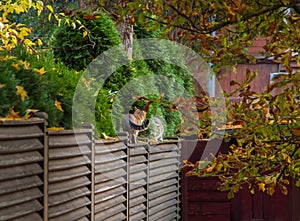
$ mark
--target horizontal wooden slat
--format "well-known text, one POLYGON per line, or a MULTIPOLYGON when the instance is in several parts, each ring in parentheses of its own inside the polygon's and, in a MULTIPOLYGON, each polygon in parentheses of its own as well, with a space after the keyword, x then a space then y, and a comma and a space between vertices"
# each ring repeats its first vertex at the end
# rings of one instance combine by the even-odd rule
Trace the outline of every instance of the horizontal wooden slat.
POLYGON ((49 181, 50 183, 54 182, 58 182, 60 181, 74 178, 87 175, 91 173, 91 172, 87 166, 81 166, 79 167, 71 168, 63 170, 49 172, 49 181))
POLYGON ((91 161, 88 157, 84 156, 74 156, 70 158, 58 159, 53 159, 49 161, 49 171, 53 171, 57 170, 70 168, 78 166, 86 165, 91 163, 91 161))
POLYGON ((140 164, 136 164, 130 165, 129 169, 130 171, 130 173, 136 173, 134 172, 144 171, 148 169, 148 166, 146 164, 142 163, 140 164))
POLYGON ((95 162, 98 163, 102 163, 111 162, 116 160, 125 158, 126 156, 125 152, 121 150, 121 151, 110 152, 108 153, 104 153, 100 155, 96 155, 95 158, 95 162))
POLYGON ((149 193, 149 200, 151 200, 163 195, 171 192, 178 192, 179 194, 178 185, 171 185, 173 186, 168 186, 166 187, 162 186, 161 189, 159 189, 155 191, 149 193))
POLYGON ((13 221, 43 221, 43 218, 37 213, 33 213, 26 215, 16 218, 13 219, 13 221))
POLYGON ((149 151, 149 153, 153 154, 154 153, 170 152, 174 152, 178 151, 179 148, 178 147, 176 144, 162 144, 164 143, 153 146, 150 146, 149 151))
POLYGON ((43 206, 40 204, 38 200, 32 200, 34 201, 26 202, 8 207, 6 208, 1 208, 0 211, 0 220, 7 220, 19 217, 26 215, 42 210, 43 206))
POLYGON ((27 189, 33 187, 37 187, 42 185, 43 183, 43 181, 36 175, 32 176, 30 176, 26 177, 2 181, 0 183, 0 195, 8 193, 22 190, 27 189))
POLYGON ((97 179, 97 183, 102 182, 104 182, 112 179, 116 179, 121 177, 126 176, 127 172, 122 168, 118 168, 120 169, 111 170, 110 172, 102 173, 97 173, 95 176, 96 181, 97 179))
POLYGON ((159 153, 151 154, 149 157, 149 159, 150 161, 161 160, 169 158, 178 158, 180 156, 179 153, 175 152, 161 152, 163 153, 159 153))
MULTIPOLYGON (((171 179, 169 179, 154 183, 152 182, 153 183, 149 184, 149 186, 148 190, 151 192, 161 189, 163 187, 171 186, 173 185, 177 185, 179 181, 177 180, 179 179, 173 178, 171 179)), ((175 177, 177 177, 176 175, 175 177)))
MULTIPOLYGON (((162 211, 169 207, 177 204, 178 202, 178 200, 176 199, 171 199, 167 201, 163 201, 162 203, 156 204, 156 205, 149 208, 149 215, 155 214, 156 213, 160 211, 162 211)), ((176 206, 174 211, 178 210, 177 209, 176 206)))
POLYGON ((31 125, 14 126, 10 126, 0 127, 0 140, 12 140, 21 139, 32 138, 41 137, 45 134, 44 133, 38 125, 33 125, 35 124, 31 125))
POLYGON ((13 153, 18 153, 30 151, 35 150, 39 150, 43 148, 43 144, 37 139, 35 138, 31 138, 33 139, 17 140, 11 140, 7 141, 7 140, 0 141, 0 154, 13 153))
POLYGON ((128 164, 123 160, 115 160, 117 161, 110 162, 99 164, 96 163, 95 166, 95 171, 96 173, 105 172, 119 168, 125 167, 128 164))
POLYGON ((169 207, 166 209, 156 213, 151 216, 150 215, 150 220, 162 220, 160 221, 169 220, 173 220, 171 219, 177 217, 177 213, 173 211, 177 211, 177 207, 175 205, 170 207, 169 207))
POLYGON ((129 193, 131 198, 134 198, 138 196, 143 195, 147 193, 146 189, 144 187, 140 187, 136 189, 130 191, 130 193, 129 193))
POLYGON ((91 153, 91 150, 89 146, 85 145, 81 146, 75 146, 67 147, 53 148, 49 148, 49 158, 50 160, 55 159, 60 159, 60 158, 64 159, 69 157, 86 155, 91 153))
POLYGON ((98 154, 113 152, 119 150, 125 150, 127 148, 125 144, 124 143, 119 141, 113 142, 106 142, 102 143, 97 140, 95 140, 95 153, 98 154))
MULTIPOLYGON (((107 220, 107 218, 111 217, 117 214, 120 214, 121 212, 126 210, 126 206, 122 204, 117 204, 115 207, 107 209, 107 210, 101 212, 96 214, 95 216, 95 220, 100 220, 98 221, 102 220, 100 221, 104 220, 107 220)), ((98 208, 94 208, 97 209, 98 211, 98 208)))
POLYGON ((42 197, 43 195, 39 189, 37 188, 30 188, 32 189, 28 189, 20 191, 7 194, 3 195, 0 195, 0 208, 11 206, 21 203, 30 201, 42 197))
POLYGON ((126 188, 122 186, 120 186, 115 188, 104 192, 99 192, 101 193, 96 192, 95 197, 95 201, 98 202, 103 202, 103 201, 111 199, 117 196, 119 196, 125 193, 126 193, 126 188))
POLYGON ((135 206, 146 202, 146 198, 142 195, 138 196, 134 198, 132 196, 129 200, 129 205, 130 207, 134 207, 135 206))
POLYGON ((160 182, 165 180, 175 178, 173 177, 178 177, 178 173, 173 171, 172 172, 161 174, 156 176, 152 176, 149 181, 150 184, 157 183, 155 182, 160 182))
POLYGON ((49 137, 49 148, 55 147, 59 147, 76 146, 90 144, 92 141, 88 133, 73 133, 71 130, 69 134, 68 133, 58 132, 55 134, 50 133, 50 131, 48 131, 49 137))
POLYGON ((57 194, 48 196, 48 200, 49 206, 53 206, 59 204, 66 203, 64 202, 70 201, 77 198, 85 196, 91 193, 91 191, 86 187, 80 187, 80 188, 57 194))
POLYGON ((129 151, 129 155, 132 156, 139 155, 143 155, 148 153, 145 147, 133 147, 135 148, 130 148, 129 151))
POLYGON ((67 181, 53 183, 49 184, 49 194, 54 194, 63 192, 68 191, 73 189, 77 189, 77 188, 86 186, 90 184, 91 182, 86 176, 82 176, 82 177, 75 178, 70 180, 65 180, 67 181))
POLYGON ((145 212, 139 212, 139 213, 131 215, 130 216, 130 221, 140 221, 145 219, 146 217, 146 216, 145 212))
POLYGON ((86 206, 90 204, 90 200, 86 197, 82 197, 75 199, 56 206, 51 207, 50 206, 48 210, 49 216, 47 217, 51 218, 55 217, 60 216, 63 214, 65 214, 80 208, 86 206))
POLYGON ((141 180, 147 177, 147 174, 143 171, 142 171, 135 173, 131 173, 129 176, 129 182, 132 183, 139 182, 139 180, 141 180))
POLYGON ((130 207, 130 211, 129 209, 130 212, 128 213, 132 216, 134 214, 136 214, 143 211, 144 210, 146 210, 146 206, 144 204, 141 204, 131 207, 131 205, 129 205, 130 207))
POLYGON ((129 159, 130 164, 142 163, 147 162, 147 158, 145 156, 139 155, 137 156, 130 156, 129 159))
POLYGON ((43 160, 43 156, 37 151, 32 151, 28 152, 19 153, 7 154, 1 154, 0 157, 0 167, 3 167, 12 166, 30 163, 33 163, 38 162, 43 160))
POLYGON ((179 165, 180 162, 179 161, 177 158, 166 158, 166 159, 154 161, 150 161, 149 164, 149 168, 150 170, 153 169, 160 167, 162 167, 168 165, 179 165))
POLYGON ((122 185, 126 184, 126 179, 122 177, 119 178, 110 180, 103 182, 95 182, 95 190, 97 193, 106 191, 117 187, 122 185))
MULTIPOLYGON (((107 221, 111 221, 122 220, 126 220, 126 215, 123 213, 121 212, 117 214, 110 217, 108 217, 104 220, 107 221)), ((97 218, 99 217, 98 215, 94 216, 96 217, 95 220, 100 220, 98 221, 102 220, 97 218)))
POLYGON ((42 168, 37 164, 35 162, 34 164, 30 164, 17 166, 2 168, 0 168, 0 181, 2 180, 6 180, 11 179, 24 177, 39 174, 43 172, 42 168))
POLYGON ((153 178, 154 176, 170 172, 172 172, 180 169, 179 168, 177 165, 168 165, 163 167, 150 170, 150 180, 152 176, 153 178))
POLYGON ((86 207, 82 207, 77 209, 62 215, 47 219, 50 221, 66 221, 73 220, 82 219, 86 216, 89 216, 90 212, 90 210, 86 207))
POLYGON ((143 187, 147 185, 147 183, 146 179, 141 179, 143 180, 139 180, 134 182, 130 182, 129 185, 129 189, 132 191, 138 188, 143 187))
POLYGON ((105 201, 100 202, 100 203, 96 201, 95 203, 96 207, 95 205, 95 211, 96 213, 106 210, 110 208, 114 208, 113 207, 118 204, 126 203, 126 199, 125 196, 121 195, 117 196, 115 196, 115 197, 105 201))
POLYGON ((149 202, 149 206, 150 208, 154 206, 159 205, 159 204, 170 200, 171 199, 176 199, 178 197, 178 193, 174 192, 170 192, 172 193, 168 193, 164 195, 160 196, 155 199, 150 200, 149 202))

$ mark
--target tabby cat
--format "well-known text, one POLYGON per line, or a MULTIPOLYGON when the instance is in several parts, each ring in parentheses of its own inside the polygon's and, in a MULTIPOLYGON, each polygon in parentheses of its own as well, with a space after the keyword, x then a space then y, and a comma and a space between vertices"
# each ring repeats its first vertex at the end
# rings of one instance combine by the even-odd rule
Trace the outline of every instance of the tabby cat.
POLYGON ((129 143, 137 143, 137 137, 139 132, 147 129, 149 124, 149 121, 146 120, 146 116, 147 112, 145 110, 141 110, 135 107, 135 110, 133 114, 127 114, 122 120, 122 127, 124 132, 128 132, 129 136, 129 143))

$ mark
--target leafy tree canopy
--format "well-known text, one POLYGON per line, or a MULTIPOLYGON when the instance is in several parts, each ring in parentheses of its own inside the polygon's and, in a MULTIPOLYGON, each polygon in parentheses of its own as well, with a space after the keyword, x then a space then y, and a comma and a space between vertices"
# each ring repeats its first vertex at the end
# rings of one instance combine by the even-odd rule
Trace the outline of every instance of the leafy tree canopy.
POLYGON ((290 51, 299 52, 299 46, 300 10, 300 3, 296 0, 274 0, 270 1, 256 0, 251 1, 237 0, 224 1, 220 0, 213 1, 163 0, 152 1, 144 0, 137 1, 121 1, 119 12, 122 15, 130 14, 132 16, 131 21, 147 24, 150 20, 154 20, 162 27, 172 40, 180 41, 191 46, 196 49, 205 57, 215 65, 216 69, 224 64, 232 64, 243 61, 250 61, 254 63, 255 59, 249 55, 247 49, 257 37, 264 37, 268 38, 268 44, 265 48, 265 57, 274 56, 277 58, 283 58, 284 64, 289 67, 289 62, 293 59, 290 51))
MULTIPOLYGON (((193 1, 181 0, 158 0, 152 1, 141 0, 137 1, 124 1, 119 5, 118 12, 121 16, 130 14, 132 23, 138 22, 146 25, 151 21, 156 21, 157 25, 152 27, 156 29, 158 25, 170 39, 178 41, 191 47, 213 64, 216 73, 222 65, 235 65, 241 62, 255 64, 258 58, 249 53, 248 49, 257 38, 264 38, 267 42, 259 58, 282 64, 285 68, 288 74, 280 75, 270 85, 266 85, 265 91, 259 94, 251 89, 250 82, 258 75, 256 71, 247 71, 245 82, 241 83, 233 81, 230 84, 239 87, 230 94, 225 94, 228 102, 227 117, 231 124, 239 124, 242 128, 234 131, 232 135, 236 140, 227 154, 220 154, 211 161, 185 162, 185 168, 189 168, 188 175, 197 176, 218 176, 222 182, 221 189, 229 191, 229 197, 233 197, 235 193, 246 185, 253 194, 257 189, 272 195, 278 186, 283 193, 287 195, 287 187, 292 179, 300 187, 300 144, 299 140, 300 122, 299 102, 300 85, 299 70, 291 68, 291 62, 300 66, 299 52, 300 10, 300 0, 273 0, 269 1, 257 0, 250 1, 238 0, 193 1), (229 100, 232 95, 240 97, 241 102, 234 103, 229 100)), ((202 116, 210 117, 210 112, 202 116)))

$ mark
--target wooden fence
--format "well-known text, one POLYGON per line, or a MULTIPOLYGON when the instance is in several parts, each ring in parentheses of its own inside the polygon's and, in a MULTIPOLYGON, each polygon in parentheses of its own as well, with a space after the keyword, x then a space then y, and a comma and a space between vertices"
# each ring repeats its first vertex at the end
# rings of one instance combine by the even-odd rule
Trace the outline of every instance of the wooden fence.
MULTIPOLYGON (((214 178, 187 177, 179 173, 178 169, 182 160, 187 159, 193 162, 198 161, 203 152, 208 140, 178 142, 176 139, 157 143, 140 143, 133 145, 128 145, 122 140, 98 140, 94 138, 92 129, 49 131, 45 129, 45 123, 42 119, 31 121, 0 121, 0 221, 13 220, 37 221, 41 220, 66 221, 76 220, 83 221, 147 220, 226 221, 300 221, 300 212, 298 208, 300 201, 300 190, 293 185, 289 186, 289 196, 284 196, 278 191, 274 196, 270 197, 263 193, 249 194, 246 188, 237 194, 234 199, 229 200, 226 193, 217 190, 218 180, 214 178)), ((219 151, 226 152, 230 143, 223 142, 219 151)))
POLYGON ((43 220, 47 221, 94 220, 99 221, 106 220, 180 220, 180 177, 178 169, 180 162, 180 146, 177 140, 171 140, 158 143, 141 143, 134 145, 127 145, 123 140, 98 140, 94 138, 92 129, 49 131, 45 129, 45 122, 41 120, 34 120, 30 121, 5 121, 0 123, 0 220, 43 220))

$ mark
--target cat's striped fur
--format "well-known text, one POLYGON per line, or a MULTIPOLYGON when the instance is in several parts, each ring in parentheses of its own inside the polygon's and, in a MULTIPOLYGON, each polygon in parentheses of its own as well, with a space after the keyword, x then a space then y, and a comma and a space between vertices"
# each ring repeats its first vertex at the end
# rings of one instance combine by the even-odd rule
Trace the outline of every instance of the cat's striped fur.
POLYGON ((122 125, 123 131, 128 133, 129 135, 129 143, 137 143, 137 137, 139 132, 142 131, 146 130, 149 124, 149 121, 146 121, 146 116, 147 112, 145 110, 141 110, 135 107, 135 110, 133 114, 128 114, 124 117, 122 121, 122 125))

